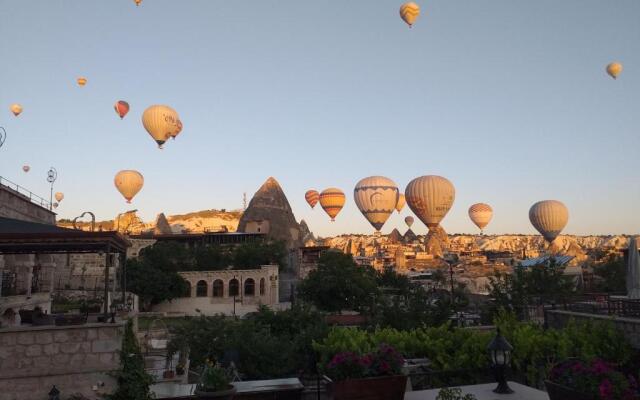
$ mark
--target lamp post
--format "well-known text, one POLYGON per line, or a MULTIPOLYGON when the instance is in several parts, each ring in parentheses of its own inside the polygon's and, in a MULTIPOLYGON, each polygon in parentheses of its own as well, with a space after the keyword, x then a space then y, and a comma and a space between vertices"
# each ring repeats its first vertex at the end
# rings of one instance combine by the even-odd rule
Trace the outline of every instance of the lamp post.
POLYGON ((50 169, 47 174, 47 180, 50 184, 50 211, 52 210, 53 202, 53 185, 57 178, 57 171, 54 167, 50 167, 50 169))
POLYGON ((57 389, 55 385, 53 385, 53 386, 49 393, 48 394, 48 399, 51 400, 60 400, 60 396, 61 392, 57 389))
POLYGON ((505 371, 510 362, 513 347, 501 334, 498 327, 496 335, 489 344, 487 348, 490 356, 492 365, 498 385, 493 391, 494 393, 501 394, 508 394, 513 393, 513 390, 508 386, 505 375, 505 371))
POLYGON ((0 147, 2 147, 7 137, 7 133, 5 129, 2 127, 0 127, 0 147))

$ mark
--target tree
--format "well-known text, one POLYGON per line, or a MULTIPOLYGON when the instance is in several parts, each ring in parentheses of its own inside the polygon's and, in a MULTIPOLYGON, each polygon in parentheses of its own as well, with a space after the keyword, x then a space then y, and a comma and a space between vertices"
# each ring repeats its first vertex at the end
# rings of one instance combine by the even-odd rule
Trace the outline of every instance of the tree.
POLYGON ((139 296, 142 304, 141 308, 147 310, 153 305, 169 300, 187 295, 189 290, 189 285, 176 271, 164 271, 152 265, 145 260, 141 261, 135 259, 127 260, 126 275, 127 289, 133 293, 139 296))
POLYGON ((320 256, 317 269, 312 271, 299 285, 298 292, 300 299, 314 305, 320 310, 332 312, 339 312, 343 310, 353 310, 360 311, 371 305, 380 294, 376 281, 376 271, 369 267, 360 267, 354 261, 351 255, 333 251, 327 251, 320 256))
POLYGON ((261 265, 275 264, 279 265, 281 269, 287 265, 286 258, 287 253, 285 244, 281 241, 273 241, 271 242, 252 242, 241 244, 235 248, 233 256, 233 264, 235 269, 248 268, 260 268, 261 265))
POLYGON ((608 292, 626 292, 626 266, 622 257, 610 256, 604 263, 594 266, 593 269, 595 275, 600 278, 599 281, 595 282, 595 289, 599 291, 608 292))
POLYGON ((153 378, 145 371, 144 362, 137 340, 133 331, 133 324, 129 320, 126 325, 120 353, 120 369, 114 374, 117 379, 118 386, 115 392, 111 395, 107 396, 109 400, 151 400, 152 398, 149 387, 153 382, 153 378))

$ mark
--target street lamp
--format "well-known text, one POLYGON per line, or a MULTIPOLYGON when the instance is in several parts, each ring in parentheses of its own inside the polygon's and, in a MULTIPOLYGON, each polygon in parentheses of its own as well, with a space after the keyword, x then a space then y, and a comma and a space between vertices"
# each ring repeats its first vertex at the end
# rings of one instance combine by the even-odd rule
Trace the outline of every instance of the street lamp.
POLYGON ((498 327, 496 335, 489 344, 487 348, 490 356, 492 365, 498 385, 493 391, 494 393, 501 394, 509 394, 514 392, 508 385, 505 376, 505 371, 510 362, 513 347, 501 334, 498 327))
POLYGON ((7 137, 7 133, 5 129, 2 127, 0 127, 0 147, 2 147, 7 137))
POLYGON ((50 184, 50 210, 52 210, 53 202, 53 185, 57 178, 57 171, 54 167, 50 167, 50 169, 47 174, 47 180, 50 184))

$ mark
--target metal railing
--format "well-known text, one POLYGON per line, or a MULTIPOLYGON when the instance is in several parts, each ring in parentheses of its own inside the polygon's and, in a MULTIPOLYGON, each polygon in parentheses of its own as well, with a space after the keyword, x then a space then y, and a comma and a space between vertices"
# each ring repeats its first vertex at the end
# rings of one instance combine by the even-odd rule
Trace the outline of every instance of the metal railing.
POLYGON ((43 198, 35 194, 29 190, 7 179, 0 176, 0 185, 7 188, 35 204, 40 206, 49 210, 51 209, 51 203, 43 198))

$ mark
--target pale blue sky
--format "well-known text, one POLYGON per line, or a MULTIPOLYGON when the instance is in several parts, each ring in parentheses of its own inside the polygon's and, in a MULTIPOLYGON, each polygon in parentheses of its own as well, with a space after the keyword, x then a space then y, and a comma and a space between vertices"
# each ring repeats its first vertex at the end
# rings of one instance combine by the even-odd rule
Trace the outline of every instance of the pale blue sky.
MULTIPOLYGON (((496 213, 487 233, 534 232, 528 221, 528 209, 535 201, 551 198, 563 201, 571 209, 567 234, 640 232, 640 0, 421 0, 422 16, 411 30, 398 17, 399 1, 292 1, 144 0, 139 8, 130 0, 89 1, 83 0, 0 0, 0 123, 10 134, 0 153, 0 174, 48 197, 46 170, 53 164, 60 173, 56 188, 66 193, 58 216, 70 218, 90 209, 102 220, 136 207, 146 221, 160 212, 171 214, 213 208, 241 208, 243 191, 250 197, 270 174, 280 181, 298 219, 306 219, 314 233, 373 232, 353 203, 352 188, 359 178, 381 174, 395 180, 402 190, 413 177, 429 174, 445 175, 457 188, 456 203, 442 224, 448 232, 477 232, 466 216, 469 205, 481 201, 492 205, 496 213), (160 152, 142 126, 139 118, 145 107, 159 103, 174 106, 185 125, 182 135, 160 152), (306 189, 333 186, 344 189, 349 201, 334 224, 319 208, 311 211, 302 198, 306 189), (119 169, 138 169, 145 177, 145 186, 130 208, 113 187, 113 176, 119 169), (626 69, 616 82, 603 72, 607 62, 619 59, 626 69), (132 110, 122 122, 111 107, 118 98, 130 102, 132 110), (24 106, 23 114, 15 119, 7 108, 16 101, 24 106), (81 74, 89 79, 82 89, 74 81, 81 74), (27 162, 33 169, 25 176, 20 167, 27 162)), ((408 206, 401 215, 393 214, 382 232, 403 226, 408 206)), ((416 232, 426 232, 424 225, 416 221, 416 232)))

